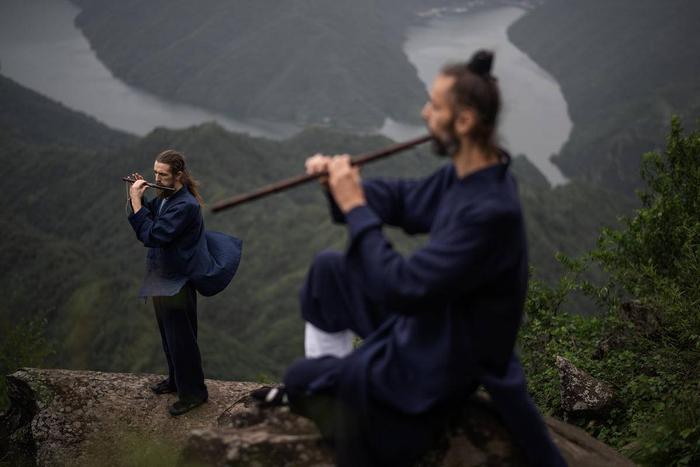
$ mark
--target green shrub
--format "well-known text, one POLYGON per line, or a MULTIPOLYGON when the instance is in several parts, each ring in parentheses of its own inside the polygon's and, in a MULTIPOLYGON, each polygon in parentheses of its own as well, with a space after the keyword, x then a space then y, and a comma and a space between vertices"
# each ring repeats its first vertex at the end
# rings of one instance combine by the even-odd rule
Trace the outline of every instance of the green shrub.
POLYGON ((605 415, 578 416, 570 420, 605 442, 620 449, 642 465, 700 465, 700 325, 700 134, 697 130, 685 136, 678 120, 674 118, 665 153, 647 153, 642 162, 642 176, 649 188, 639 194, 642 206, 619 230, 605 229, 600 236, 597 248, 581 259, 573 260, 560 255, 559 259, 567 271, 553 287, 535 279, 531 280, 526 307, 527 318, 520 336, 520 344, 531 390, 536 401, 545 412, 566 418, 560 406, 558 374, 554 366, 555 355, 562 355, 590 374, 610 384, 615 390, 615 404, 605 415), (591 318, 565 313, 566 300, 573 292, 583 292, 603 306, 604 312, 591 318), (608 275, 603 284, 594 284, 582 276, 592 266, 599 267, 608 275))

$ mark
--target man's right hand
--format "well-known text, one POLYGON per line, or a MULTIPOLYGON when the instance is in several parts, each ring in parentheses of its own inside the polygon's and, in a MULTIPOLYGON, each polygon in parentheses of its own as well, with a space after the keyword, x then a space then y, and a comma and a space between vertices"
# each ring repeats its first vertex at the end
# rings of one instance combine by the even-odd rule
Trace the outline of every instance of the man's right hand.
POLYGON ((137 180, 131 185, 129 192, 132 208, 134 213, 138 212, 142 206, 142 198, 145 191, 148 187, 146 184, 146 182, 140 174, 135 173, 131 176, 137 180))
MULTIPOLYGON (((329 165, 332 159, 332 157, 317 153, 311 157, 307 158, 305 162, 306 175, 312 175, 326 172, 327 174, 329 165)), ((328 188, 328 177, 329 176, 325 175, 319 178, 320 183, 326 188, 328 188)))
POLYGON ((145 191, 148 187, 145 180, 141 179, 135 181, 130 188, 130 197, 133 201, 141 199, 145 191))

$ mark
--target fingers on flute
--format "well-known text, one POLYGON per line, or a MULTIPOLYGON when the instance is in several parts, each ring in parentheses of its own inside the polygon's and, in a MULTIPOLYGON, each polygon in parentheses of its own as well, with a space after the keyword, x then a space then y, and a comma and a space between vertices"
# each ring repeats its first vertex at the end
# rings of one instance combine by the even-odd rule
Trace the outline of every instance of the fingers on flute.
POLYGON ((322 154, 318 153, 306 159, 305 164, 306 173, 310 175, 327 171, 329 162, 331 158, 322 154))
POLYGON ((351 165, 351 160, 349 154, 341 154, 339 155, 335 155, 330 161, 327 169, 331 172, 350 169, 351 165))

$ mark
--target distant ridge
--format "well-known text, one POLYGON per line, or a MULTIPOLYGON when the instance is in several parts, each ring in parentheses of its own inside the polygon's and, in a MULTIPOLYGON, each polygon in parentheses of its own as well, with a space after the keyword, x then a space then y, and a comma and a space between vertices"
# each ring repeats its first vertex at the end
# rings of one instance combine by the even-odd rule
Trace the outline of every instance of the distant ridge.
POLYGON ((0 75, 0 131, 11 131, 14 137, 31 144, 57 144, 93 150, 115 149, 136 141, 135 137, 127 133, 109 128, 93 117, 69 109, 63 105, 20 85, 7 77, 0 75))
POLYGON ((567 177, 582 179, 633 196, 633 189, 640 187, 639 166, 642 154, 655 148, 661 148, 668 132, 671 115, 676 113, 690 124, 700 117, 700 35, 697 27, 700 16, 700 2, 683 0, 617 0, 613 2, 593 2, 586 0, 563 1, 549 1, 525 15, 509 29, 509 38, 556 78, 569 105, 570 114, 574 124, 570 138, 555 161, 567 177))
POLYGON ((256 118, 296 123, 300 125, 317 124, 364 130, 380 127, 387 116, 397 120, 416 122, 426 94, 414 68, 402 52, 403 26, 410 18, 415 0, 402 2, 397 0, 337 2, 306 0, 287 2, 264 0, 253 2, 222 0, 199 2, 160 0, 117 2, 106 0, 73 0, 82 10, 76 21, 101 60, 119 77, 130 84, 176 101, 192 103, 243 119, 256 118))

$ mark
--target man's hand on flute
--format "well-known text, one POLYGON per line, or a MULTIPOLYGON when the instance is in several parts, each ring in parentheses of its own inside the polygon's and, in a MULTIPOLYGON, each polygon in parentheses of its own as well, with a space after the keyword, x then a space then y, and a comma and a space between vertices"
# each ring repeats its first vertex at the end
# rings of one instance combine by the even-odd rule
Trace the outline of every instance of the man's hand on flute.
POLYGON ((130 187, 129 192, 132 208, 134 213, 138 212, 142 206, 142 198, 145 191, 148 187, 146 184, 146 182, 141 175, 137 173, 133 173, 131 177, 136 180, 130 187))
MULTIPOLYGON (((333 157, 318 153, 306 159, 305 163, 306 175, 313 175, 329 171, 328 170, 328 167, 333 157)), ((319 181, 324 188, 329 189, 328 182, 328 176, 323 176, 319 178, 319 181)))
POLYGON ((350 156, 346 154, 333 156, 333 157, 320 154, 316 154, 305 161, 306 173, 310 175, 319 173, 328 172, 328 176, 324 176, 320 178, 320 183, 331 192, 332 196, 343 213, 347 213, 355 207, 366 204, 366 202, 359 172, 359 167, 352 167, 350 156))
POLYGON ((356 207, 365 205, 366 201, 363 190, 359 171, 359 167, 353 167, 351 164, 351 159, 348 154, 333 156, 328 166, 330 190, 336 202, 343 213, 347 213, 356 207))

